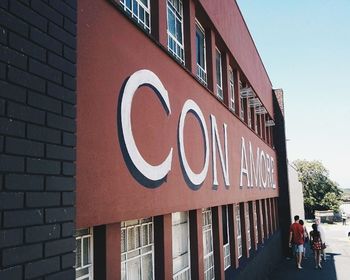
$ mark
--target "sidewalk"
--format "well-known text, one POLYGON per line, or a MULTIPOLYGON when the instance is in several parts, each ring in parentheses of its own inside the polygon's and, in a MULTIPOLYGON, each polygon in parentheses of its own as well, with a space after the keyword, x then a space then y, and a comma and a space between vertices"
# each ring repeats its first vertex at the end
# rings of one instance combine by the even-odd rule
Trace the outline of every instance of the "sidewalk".
MULTIPOLYGON (((301 270, 296 269, 295 261, 294 259, 282 261, 277 269, 271 273, 267 280, 296 280, 300 279, 331 280, 350 280, 350 239, 346 236, 350 230, 350 226, 343 226, 339 223, 333 225, 323 224, 326 235, 326 241, 327 245, 326 254, 326 261, 322 262, 322 269, 315 269, 314 256, 308 245, 307 252, 307 259, 303 260, 302 265, 303 269, 301 270)), ((307 226, 308 231, 312 230, 309 223, 307 226)))

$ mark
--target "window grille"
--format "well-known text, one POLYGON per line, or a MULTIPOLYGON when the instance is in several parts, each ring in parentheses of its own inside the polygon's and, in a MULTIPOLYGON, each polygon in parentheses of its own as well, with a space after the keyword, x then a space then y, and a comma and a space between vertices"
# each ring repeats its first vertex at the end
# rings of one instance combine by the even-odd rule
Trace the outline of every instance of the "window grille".
POLYGON ((121 280, 143 280, 154 279, 154 252, 153 229, 153 218, 145 218, 145 219, 125 221, 121 223, 121 280))
POLYGON ((240 208, 239 204, 236 204, 236 211, 237 233, 237 244, 238 254, 238 258, 242 257, 242 251, 243 253, 242 246, 242 242, 241 225, 240 208))
POLYGON ((211 208, 206 208, 202 210, 203 226, 203 244, 204 266, 204 279, 206 280, 210 280, 215 279, 214 261, 213 248, 213 242, 212 221, 212 215, 211 208))
POLYGON ((248 203, 245 203, 245 211, 246 227, 246 231, 247 239, 246 237, 248 249, 249 251, 251 248, 251 235, 250 222, 249 211, 249 207, 248 203))
POLYGON ((149 34, 151 30, 150 23, 150 0, 120 0, 120 6, 122 7, 126 14, 127 14, 132 18, 143 28, 144 28, 149 34))
POLYGON ((235 99, 234 82, 234 75, 232 70, 230 67, 229 72, 229 81, 230 87, 229 92, 230 90, 229 103, 229 107, 231 111, 235 112, 235 99))
POLYGON ((217 97, 222 100, 224 99, 223 92, 222 72, 222 57, 220 52, 217 48, 216 50, 216 80, 217 97))
POLYGON ((230 252, 230 240, 229 227, 229 223, 228 206, 224 205, 223 207, 222 205, 222 214, 223 234, 223 242, 224 262, 224 268, 225 270, 230 267, 231 263, 230 252))
MULTIPOLYGON (((240 95, 240 116, 241 120, 245 121, 244 120, 244 114, 245 110, 244 105, 244 96, 243 98, 241 92, 240 95)), ((243 87, 241 80, 240 82, 239 80, 239 86, 240 92, 242 91, 243 87)))
POLYGON ((76 231, 76 259, 75 263, 76 273, 76 280, 93 280, 93 240, 92 229, 88 228, 89 229, 81 229, 76 231))
POLYGON ((190 260, 190 250, 189 227, 189 217, 188 212, 178 212, 172 214, 172 242, 173 264, 173 280, 187 280, 191 279, 190 260))
POLYGON ((257 214, 256 203, 254 200, 253 205, 253 218, 254 222, 255 234, 255 242, 258 243, 258 233, 257 218, 257 214))
POLYGON ((183 5, 182 0, 167 0, 167 16, 168 26, 167 30, 168 38, 168 50, 184 65, 184 56, 183 23, 183 5))
POLYGON ((263 208, 264 206, 262 202, 262 200, 260 200, 259 207, 260 212, 261 228, 261 233, 262 239, 263 241, 265 237, 264 230, 265 225, 264 224, 264 212, 263 208))
POLYGON ((197 20, 196 22, 196 50, 197 70, 197 76, 201 82, 205 85, 207 85, 207 78, 206 59, 206 53, 205 36, 205 32, 203 28, 197 20))

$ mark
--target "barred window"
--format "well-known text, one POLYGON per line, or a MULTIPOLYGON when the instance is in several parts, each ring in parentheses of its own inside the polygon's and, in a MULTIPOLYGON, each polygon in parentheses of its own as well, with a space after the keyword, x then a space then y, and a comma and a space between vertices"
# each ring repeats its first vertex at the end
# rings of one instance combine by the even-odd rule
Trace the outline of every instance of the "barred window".
POLYGON ((212 221, 212 213, 211 208, 206 208, 202 210, 203 228, 203 245, 204 267, 204 279, 206 280, 210 280, 215 279, 214 261, 213 246, 213 242, 212 221))
POLYGON ((258 221, 257 216, 256 201, 254 201, 253 204, 253 218, 254 222, 255 234, 255 242, 258 243, 258 225, 257 227, 258 221))
POLYGON ((182 0, 167 0, 167 22, 168 28, 167 26, 168 40, 168 49, 180 62, 184 64, 184 56, 183 23, 183 5, 182 0))
POLYGON ((220 51, 216 48, 216 89, 217 97, 222 100, 224 99, 223 92, 222 72, 222 56, 220 51))
POLYGON ((234 112, 235 110, 235 99, 234 82, 234 74, 231 68, 229 68, 229 82, 230 86, 229 91, 229 106, 230 110, 234 112))
POLYGON ((242 236, 241 223, 240 208, 239 204, 236 204, 236 218, 237 228, 236 226, 237 232, 237 240, 238 258, 242 257, 242 236))
POLYGON ((76 259, 75 263, 76 273, 76 280, 93 280, 93 240, 92 229, 89 228, 77 230, 75 234, 76 238, 76 259))
POLYGON ((260 213, 258 214, 260 214, 261 228, 261 237, 263 241, 265 237, 265 232, 264 217, 264 212, 263 208, 264 206, 262 202, 262 200, 260 200, 259 204, 260 208, 259 206, 260 213))
POLYGON ((207 85, 207 78, 206 59, 206 52, 205 37, 205 33, 204 29, 197 20, 196 23, 196 51, 197 71, 197 76, 201 82, 205 85, 207 85))
POLYGON ((248 203, 243 204, 245 205, 245 211, 246 231, 247 239, 246 237, 248 249, 250 250, 251 248, 251 235, 250 222, 249 211, 249 207, 248 203))
POLYGON ((230 267, 231 263, 230 252, 230 241, 229 226, 229 222, 228 207, 229 206, 226 205, 222 206, 222 215, 223 235, 223 241, 224 261, 224 268, 225 270, 230 267))
POLYGON ((173 264, 173 280, 187 280, 191 279, 190 262, 190 249, 189 226, 189 217, 188 212, 177 212, 172 214, 172 242, 173 264))
POLYGON ((154 279, 154 252, 153 229, 153 218, 145 218, 145 219, 125 221, 121 223, 121 280, 143 280, 154 279))
POLYGON ((143 27, 149 34, 151 30, 150 23, 150 0, 120 0, 120 4, 123 9, 126 13, 128 15, 132 18, 142 27, 143 27))

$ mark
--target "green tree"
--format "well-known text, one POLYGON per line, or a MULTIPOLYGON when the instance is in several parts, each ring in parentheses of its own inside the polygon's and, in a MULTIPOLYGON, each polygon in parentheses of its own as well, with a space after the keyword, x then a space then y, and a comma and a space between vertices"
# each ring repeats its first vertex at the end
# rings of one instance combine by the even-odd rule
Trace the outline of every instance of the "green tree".
POLYGON ((330 179, 328 170, 326 169, 320 161, 315 161, 297 160, 293 162, 293 163, 297 170, 299 179, 303 186, 304 204, 306 214, 309 218, 313 214, 315 210, 328 210, 339 211, 339 207, 341 202, 342 195, 342 191, 339 189, 338 184, 330 179))

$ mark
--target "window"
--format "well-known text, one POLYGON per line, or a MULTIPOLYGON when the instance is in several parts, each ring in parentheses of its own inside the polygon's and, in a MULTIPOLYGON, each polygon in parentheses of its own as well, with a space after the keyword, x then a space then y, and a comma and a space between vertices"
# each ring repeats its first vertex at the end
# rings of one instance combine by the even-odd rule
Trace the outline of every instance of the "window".
POLYGON ((217 88, 216 86, 217 92, 217 97, 222 100, 223 100, 223 90, 222 73, 222 57, 220 52, 217 48, 216 51, 216 78, 217 88))
POLYGON ((93 280, 93 263, 92 265, 93 257, 93 242, 92 229, 81 229, 76 231, 76 259, 75 263, 76 273, 76 280, 93 280))
POLYGON ((222 205, 222 215, 223 235, 223 242, 224 262, 224 268, 225 270, 230 267, 231 262, 230 253, 230 240, 229 227, 229 223, 228 206, 224 205, 223 207, 222 205))
POLYGON ((256 203, 254 200, 252 207, 253 205, 253 218, 254 222, 255 236, 255 243, 258 243, 258 223, 257 214, 256 203))
POLYGON ((172 214, 172 243, 173 265, 173 280, 184 280, 191 279, 190 262, 190 251, 189 228, 189 217, 188 212, 178 212, 172 214))
POLYGON ((229 106, 230 110, 234 112, 235 110, 235 98, 234 81, 234 74, 231 68, 229 68, 229 87, 230 85, 229 92, 229 106))
POLYGON ((247 239, 246 237, 248 249, 249 251, 251 248, 251 240, 250 223, 249 211, 249 207, 248 203, 244 203, 245 207, 245 217, 246 229, 246 233, 247 239))
MULTIPOLYGON (((243 98, 242 94, 240 94, 240 116, 241 120, 245 121, 244 120, 245 109, 244 100, 244 96, 243 98)), ((240 81, 239 80, 239 84, 240 92, 241 92, 243 88, 242 82, 240 81)))
POLYGON ((239 204, 236 204, 236 218, 237 228, 237 240, 238 258, 242 257, 242 242, 241 225, 240 208, 239 204))
POLYGON ((153 218, 148 218, 144 219, 126 221, 121 223, 121 280, 143 280, 154 279, 154 253, 153 230, 153 218))
POLYGON ((124 11, 149 33, 150 33, 151 29, 150 24, 150 0, 120 0, 120 4, 124 11))
POLYGON ((248 97, 246 100, 247 106, 247 110, 248 126, 250 128, 252 128, 252 118, 249 104, 250 100, 248 97))
POLYGON ((207 85, 206 55, 205 36, 205 32, 203 28, 199 23, 200 22, 196 21, 196 50, 197 70, 197 76, 202 83, 206 85, 207 85))
POLYGON ((204 279, 206 280, 210 280, 215 279, 214 263, 213 246, 212 220, 212 215, 211 208, 206 208, 202 210, 203 226, 203 245, 204 267, 204 279))
POLYGON ((180 62, 184 64, 184 54, 183 31, 183 7, 182 0, 167 0, 167 17, 168 25, 167 29, 168 37, 168 49, 180 62))
MULTIPOLYGON (((257 133, 260 137, 261 135, 261 119, 259 114, 256 114, 256 116, 257 120, 256 118, 257 125, 256 130, 257 128, 257 133)), ((256 113, 256 108, 255 111, 256 113)))
POLYGON ((261 228, 261 240, 263 241, 265 237, 265 230, 264 219, 263 215, 264 217, 264 212, 263 208, 264 206, 262 202, 262 200, 260 200, 259 205, 260 214, 261 228))

